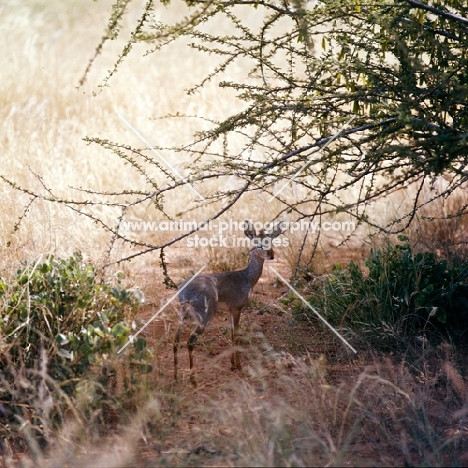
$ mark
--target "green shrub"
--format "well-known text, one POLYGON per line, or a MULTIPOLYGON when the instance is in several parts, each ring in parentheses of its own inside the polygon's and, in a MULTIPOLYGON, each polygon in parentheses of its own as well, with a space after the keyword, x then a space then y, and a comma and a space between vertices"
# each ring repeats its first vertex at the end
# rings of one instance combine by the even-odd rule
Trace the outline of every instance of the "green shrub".
MULTIPOLYGON (((99 396, 105 395, 107 390, 106 377, 111 374, 109 367, 114 367, 118 361, 116 352, 129 340, 131 333, 131 319, 138 307, 137 297, 119 284, 111 285, 97 281, 95 268, 84 262, 81 254, 77 253, 66 260, 49 255, 43 262, 24 262, 11 280, 0 280, 0 400, 2 404, 0 415, 4 430, 18 426, 27 421, 33 426, 36 433, 43 431, 45 421, 54 424, 60 420, 66 407, 73 407, 75 398, 83 398, 83 389, 89 389, 87 412, 100 406, 99 396)), ((134 344, 126 349, 126 356, 119 361, 132 362, 134 372, 144 372, 152 369, 145 363, 150 357, 144 338, 138 338, 134 344)))
MULTIPOLYGON (((414 253, 406 237, 400 236, 401 245, 388 245, 384 248, 372 252, 365 262, 367 275, 357 263, 352 262, 345 267, 336 266, 331 273, 312 285, 312 293, 308 299, 311 305, 319 309, 333 325, 338 326, 344 333, 353 334, 354 338, 381 348, 394 348, 399 345, 407 346, 409 338, 432 338, 442 336, 458 339, 468 328, 468 263, 460 261, 456 264, 449 266, 446 260, 440 259, 432 252, 414 253)), ((296 312, 303 313, 308 315, 313 313, 296 303, 296 312)))

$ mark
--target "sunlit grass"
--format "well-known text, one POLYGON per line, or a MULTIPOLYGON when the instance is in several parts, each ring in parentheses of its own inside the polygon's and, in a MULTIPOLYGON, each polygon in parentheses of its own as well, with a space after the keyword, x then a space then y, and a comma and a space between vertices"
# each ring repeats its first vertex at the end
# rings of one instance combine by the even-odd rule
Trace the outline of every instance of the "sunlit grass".
MULTIPOLYGON (((218 92, 216 84, 209 84, 194 96, 188 96, 185 90, 193 86, 212 65, 210 58, 190 51, 184 45, 170 46, 157 55, 142 59, 146 46, 138 45, 111 80, 108 87, 100 87, 117 58, 125 39, 107 42, 101 55, 97 57, 84 85, 78 88, 78 83, 103 34, 112 2, 59 2, 11 1, 1 6, 0 28, 3 32, 0 39, 3 52, 0 60, 2 85, 0 115, 2 122, 2 136, 0 143, 3 175, 20 186, 34 192, 45 193, 43 185, 52 188, 54 196, 64 199, 88 200, 92 195, 80 192, 81 188, 99 192, 146 189, 144 179, 126 166, 120 159, 96 145, 88 145, 82 139, 88 135, 139 147, 147 146, 119 119, 119 113, 155 146, 172 146, 190 141, 194 132, 208 125, 194 118, 154 120, 167 114, 207 115, 220 118, 226 106, 218 92)), ((3 248, 9 240, 26 255, 44 251, 56 251, 65 253, 78 248, 94 254, 104 249, 109 237, 97 226, 63 207, 35 202, 16 232, 14 226, 30 198, 3 183, 1 200, 3 248)), ((180 199, 168 202, 168 213, 175 213, 186 207, 190 193, 182 191, 180 199)), ((155 13, 167 17, 183 13, 181 3, 176 2, 169 8, 158 5, 155 13)), ((124 27, 133 26, 141 13, 140 5, 134 1, 124 27)), ((114 220, 118 210, 96 208, 105 219, 114 220)), ((163 154, 165 158, 177 168, 181 163, 171 154, 163 154)), ((143 212, 135 213, 145 220, 143 212)))

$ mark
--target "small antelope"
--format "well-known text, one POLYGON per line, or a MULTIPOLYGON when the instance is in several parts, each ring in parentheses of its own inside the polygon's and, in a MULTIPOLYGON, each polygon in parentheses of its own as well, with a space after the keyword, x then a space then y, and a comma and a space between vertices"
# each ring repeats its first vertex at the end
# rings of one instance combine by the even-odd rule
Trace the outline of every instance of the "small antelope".
POLYGON ((242 270, 224 272, 197 276, 191 282, 191 278, 184 281, 179 287, 178 297, 180 304, 180 320, 173 347, 174 355, 174 377, 177 381, 177 368, 178 364, 177 353, 184 325, 183 321, 190 315, 197 325, 188 339, 188 345, 190 372, 190 380, 195 387, 196 383, 193 372, 193 350, 198 338, 217 311, 219 305, 224 305, 229 309, 231 326, 231 332, 233 347, 231 358, 232 368, 241 371, 241 366, 237 347, 239 335, 238 331, 241 312, 247 303, 250 294, 262 274, 264 259, 273 260, 274 256, 270 241, 282 233, 282 229, 277 229, 267 234, 262 231, 257 235, 252 224, 246 221, 244 232, 247 237, 255 242, 255 246, 251 251, 249 262, 246 268, 242 270), (190 280, 190 283, 184 287, 190 280))

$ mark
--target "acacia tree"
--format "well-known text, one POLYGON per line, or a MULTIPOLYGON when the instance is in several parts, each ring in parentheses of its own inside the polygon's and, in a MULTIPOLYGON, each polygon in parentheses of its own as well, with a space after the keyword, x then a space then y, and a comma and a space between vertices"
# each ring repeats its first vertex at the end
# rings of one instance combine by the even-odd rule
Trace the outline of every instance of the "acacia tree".
MULTIPOLYGON (((291 221, 334 213, 345 213, 358 223, 367 223, 387 232, 399 232, 409 224, 421 206, 429 202, 420 196, 424 188, 431 189, 436 178, 445 177, 443 189, 433 190, 431 199, 446 197, 458 189, 464 189, 467 173, 468 139, 468 5, 462 0, 424 3, 413 0, 272 0, 189 0, 190 15, 176 24, 166 25, 154 20, 155 0, 147 0, 141 17, 105 82, 109 83, 137 41, 149 44, 149 52, 155 54, 172 41, 187 38, 188 48, 217 55, 220 61, 197 86, 202 87, 210 80, 218 80, 221 92, 227 88, 235 91, 243 106, 241 111, 212 122, 209 130, 196 134, 191 144, 169 148, 183 155, 191 169, 190 184, 210 202, 218 202, 211 218, 215 219, 251 192, 260 190, 279 200, 278 219, 286 213, 291 221), (382 198, 413 185, 411 207, 383 226, 369 212, 382 198), (244 80, 235 83, 230 77, 230 67, 247 58, 252 65, 244 80), (300 199, 292 200, 281 188, 291 180, 299 189, 300 199), (217 179, 219 188, 215 193, 203 193, 203 181, 217 179), (222 189, 224 179, 234 176, 240 182, 235 188, 222 189), (232 26, 227 33, 211 26, 221 19, 232 26), (252 25, 244 19, 253 14, 261 24, 252 25)), ((90 137, 88 141, 101 145, 126 161, 149 182, 150 190, 111 194, 95 194, 97 203, 121 205, 121 215, 114 226, 96 219, 118 239, 140 247, 137 254, 167 247, 189 233, 185 233, 162 245, 153 245, 125 238, 117 228, 132 207, 151 201, 155 209, 163 211, 162 197, 188 183, 166 169, 149 153, 124 144, 90 137), (150 174, 154 168, 165 172, 170 183, 162 189, 150 174)), ((105 37, 90 62, 89 68, 107 40, 116 36, 131 0, 116 0, 105 37)), ((463 204, 455 215, 465 214, 468 204, 463 204)))

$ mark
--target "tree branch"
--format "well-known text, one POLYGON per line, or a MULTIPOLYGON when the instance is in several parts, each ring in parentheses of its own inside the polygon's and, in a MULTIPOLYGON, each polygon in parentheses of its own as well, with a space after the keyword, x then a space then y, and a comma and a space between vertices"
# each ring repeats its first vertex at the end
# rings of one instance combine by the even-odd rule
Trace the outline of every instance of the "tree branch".
POLYGON ((415 0, 405 0, 407 3, 416 8, 424 9, 425 10, 448 19, 456 21, 468 26, 468 18, 467 18, 444 11, 434 7, 415 0))

